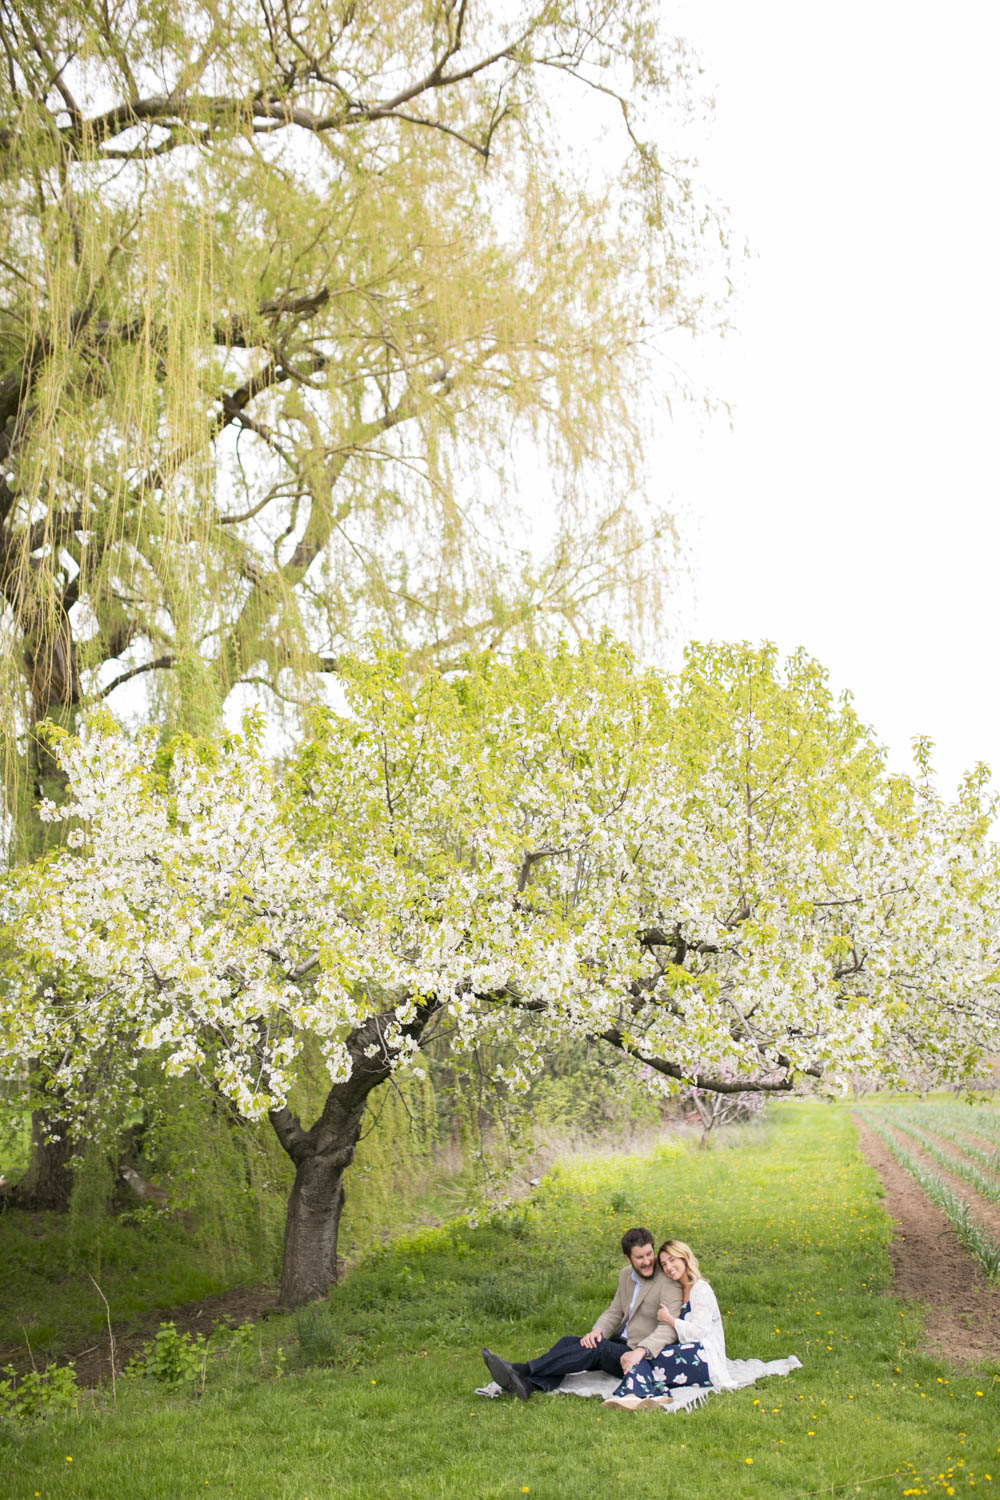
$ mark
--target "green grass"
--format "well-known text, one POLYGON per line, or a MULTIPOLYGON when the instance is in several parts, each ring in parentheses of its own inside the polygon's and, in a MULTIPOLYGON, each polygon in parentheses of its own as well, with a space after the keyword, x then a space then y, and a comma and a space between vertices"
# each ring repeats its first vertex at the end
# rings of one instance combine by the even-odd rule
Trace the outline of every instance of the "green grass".
POLYGON ((769 1126, 732 1147, 700 1152, 669 1142, 651 1157, 578 1162, 548 1175, 531 1209, 482 1225, 422 1231, 367 1259, 325 1305, 259 1326, 237 1374, 231 1358, 209 1363, 202 1396, 153 1392, 139 1380, 120 1385, 117 1410, 103 1397, 78 1413, 0 1436, 0 1493, 3 1499, 118 1496, 170 1500, 198 1495, 297 1500, 532 1496, 534 1500, 632 1496, 647 1490, 662 1500, 714 1497, 1000 1493, 1000 1365, 973 1377, 918 1353, 921 1313, 887 1294, 889 1232, 874 1176, 859 1158, 850 1119, 840 1108, 792 1101, 773 1109, 769 1126), (616 1238, 631 1221, 691 1240, 719 1296, 732 1356, 799 1354, 804 1369, 710 1401, 691 1415, 619 1412, 571 1396, 485 1402, 471 1393, 487 1377, 477 1351, 486 1343, 512 1358, 539 1352, 563 1332, 584 1332, 609 1298, 620 1261, 616 1238))
POLYGON ((106 1327, 104 1305, 90 1278, 92 1274, 107 1296, 115 1324, 125 1324, 156 1308, 166 1309, 225 1290, 248 1280, 245 1268, 207 1265, 205 1253, 176 1222, 147 1225, 106 1220, 98 1235, 75 1241, 63 1215, 8 1211, 0 1221, 0 1351, 28 1345, 39 1363, 98 1341, 106 1327))

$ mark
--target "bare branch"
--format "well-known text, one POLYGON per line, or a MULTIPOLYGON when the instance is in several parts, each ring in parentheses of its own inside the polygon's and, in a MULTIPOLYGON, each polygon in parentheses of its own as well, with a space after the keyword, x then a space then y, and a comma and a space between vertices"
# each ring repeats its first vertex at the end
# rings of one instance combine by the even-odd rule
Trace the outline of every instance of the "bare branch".
POLYGON ((281 1145, 293 1162, 297 1163, 308 1155, 313 1146, 312 1135, 303 1129, 299 1120, 286 1105, 279 1110, 269 1112, 268 1117, 281 1145))
MULTIPOLYGON (((658 1056, 645 1054, 618 1029, 613 1027, 596 1034, 596 1039, 602 1040, 665 1076, 707 1091, 725 1094, 748 1092, 778 1093, 791 1091, 795 1085, 795 1076, 786 1058, 783 1065, 787 1069, 779 1079, 724 1079, 687 1070, 658 1056)), ((800 1070, 805 1075, 820 1078, 823 1072, 817 1067, 807 1067, 800 1070)))
POLYGON ((150 671, 171 668, 175 665, 175 658, 168 655, 163 655, 150 662, 137 666, 122 673, 115 677, 112 682, 95 695, 97 699, 102 699, 108 696, 121 685, 137 676, 150 671))
POLYGON ((557 849, 544 849, 526 853, 519 874, 517 885, 517 893, 523 893, 529 880, 531 871, 535 864, 546 858, 555 857, 569 853, 569 848, 561 848, 557 849))
MULTIPOLYGON (((379 118, 398 119, 419 126, 436 130, 453 138, 463 145, 468 147, 487 160, 489 156, 489 141, 493 131, 490 131, 485 141, 480 142, 441 121, 415 114, 400 109, 380 111, 379 118)), ((345 121, 345 126, 370 124, 368 117, 362 115, 345 121)))

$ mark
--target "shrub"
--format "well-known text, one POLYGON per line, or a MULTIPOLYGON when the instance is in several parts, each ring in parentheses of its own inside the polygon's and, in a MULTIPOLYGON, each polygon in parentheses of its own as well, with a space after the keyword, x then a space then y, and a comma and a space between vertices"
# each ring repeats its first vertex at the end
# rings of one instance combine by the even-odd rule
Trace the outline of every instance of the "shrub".
POLYGON ((130 1364, 129 1371, 161 1384, 174 1387, 196 1380, 203 1371, 207 1354, 205 1336, 179 1333, 174 1322, 161 1323, 152 1341, 144 1346, 143 1356, 130 1364))
POLYGON ((0 1418, 17 1423, 24 1423, 43 1419, 52 1412, 74 1407, 77 1401, 78 1391, 75 1369, 71 1362, 61 1366, 53 1365, 42 1371, 33 1370, 19 1377, 12 1366, 5 1366, 0 1373, 4 1378, 0 1380, 0 1418))
POLYGON ((635 1217, 637 1210, 633 1200, 627 1193, 619 1189, 611 1193, 608 1199, 608 1206, 613 1213, 624 1216, 635 1217))

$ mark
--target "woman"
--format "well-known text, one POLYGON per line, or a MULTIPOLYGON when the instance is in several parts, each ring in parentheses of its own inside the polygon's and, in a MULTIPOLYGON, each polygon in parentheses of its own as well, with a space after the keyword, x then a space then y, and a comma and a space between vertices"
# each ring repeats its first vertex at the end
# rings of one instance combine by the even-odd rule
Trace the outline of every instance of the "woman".
POLYGON ((666 1346, 654 1359, 644 1358, 633 1367, 605 1403, 631 1409, 640 1405, 669 1405, 671 1387, 712 1386, 730 1386, 722 1321, 715 1294, 700 1274, 697 1260, 689 1246, 682 1241, 668 1240, 658 1251, 659 1266, 670 1279, 680 1284, 683 1300, 679 1318, 675 1318, 662 1303, 658 1310, 658 1320, 676 1329, 677 1343, 666 1346))

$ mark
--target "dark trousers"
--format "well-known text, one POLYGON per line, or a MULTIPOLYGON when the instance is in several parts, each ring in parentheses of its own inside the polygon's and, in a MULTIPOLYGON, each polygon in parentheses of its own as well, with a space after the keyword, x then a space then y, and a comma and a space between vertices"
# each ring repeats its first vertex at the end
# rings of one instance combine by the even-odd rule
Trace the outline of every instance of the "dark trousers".
POLYGON ((564 1336, 548 1352, 527 1362, 525 1369, 528 1380, 539 1389, 546 1391, 554 1389, 566 1374, 598 1369, 622 1379, 621 1357, 629 1347, 622 1341, 604 1339, 591 1349, 583 1347, 578 1336, 564 1336))

